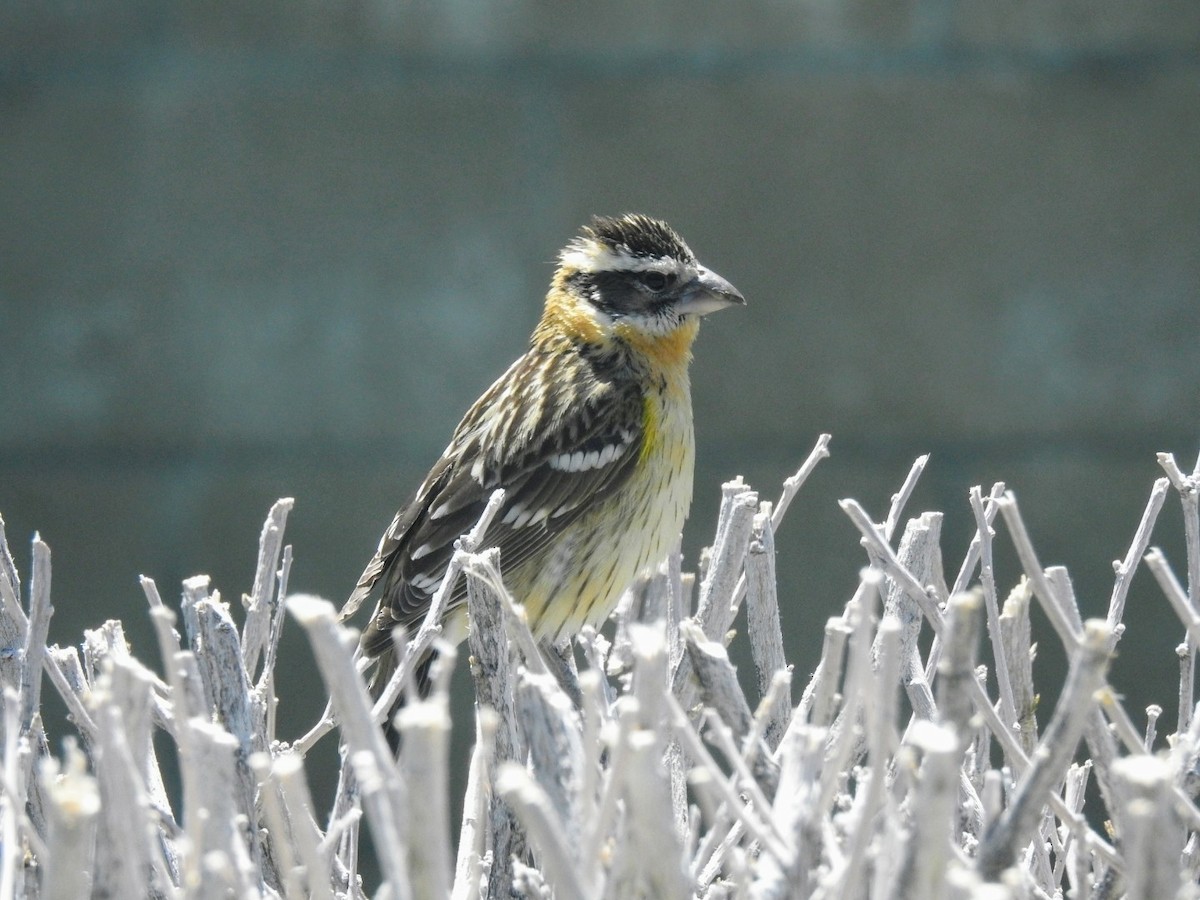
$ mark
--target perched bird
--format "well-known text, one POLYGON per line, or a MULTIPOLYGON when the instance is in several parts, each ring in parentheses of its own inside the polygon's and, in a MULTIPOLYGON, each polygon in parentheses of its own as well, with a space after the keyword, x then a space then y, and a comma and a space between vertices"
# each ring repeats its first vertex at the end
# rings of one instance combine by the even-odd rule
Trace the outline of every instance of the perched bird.
MULTIPOLYGON (((498 546, 505 585, 524 607, 536 639, 551 642, 574 635, 586 624, 598 625, 610 615, 622 591, 643 571, 664 559, 681 531, 692 497, 694 440, 688 367, 701 316, 746 301, 732 284, 700 264, 671 226, 645 215, 594 218, 561 252, 542 315, 526 351, 468 410, 441 456, 409 502, 396 514, 346 604, 352 610, 377 591, 378 603, 361 640, 365 655, 380 658, 373 685, 380 691, 397 664, 391 638, 395 626, 419 627, 442 580, 457 538, 473 526, 495 488, 505 489, 504 503, 486 534, 485 546, 498 546)), ((466 635, 465 583, 452 594, 444 621, 444 636, 457 643, 466 635)))

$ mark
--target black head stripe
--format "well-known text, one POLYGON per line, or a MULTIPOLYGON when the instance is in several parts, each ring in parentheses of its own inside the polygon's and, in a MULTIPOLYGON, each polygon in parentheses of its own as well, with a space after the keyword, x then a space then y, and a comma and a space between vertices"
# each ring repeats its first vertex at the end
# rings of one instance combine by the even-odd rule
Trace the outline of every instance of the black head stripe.
POLYGON ((607 245, 617 251, 623 251, 638 258, 671 258, 683 262, 694 262, 694 255, 676 232, 664 222, 639 214, 627 214, 615 217, 595 217, 589 225, 584 227, 584 237, 588 237, 607 245))

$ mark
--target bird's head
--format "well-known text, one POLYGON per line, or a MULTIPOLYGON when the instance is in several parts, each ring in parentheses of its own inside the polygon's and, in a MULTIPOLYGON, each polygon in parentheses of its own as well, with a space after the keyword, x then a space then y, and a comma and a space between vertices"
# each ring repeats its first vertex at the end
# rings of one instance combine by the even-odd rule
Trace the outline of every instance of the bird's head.
POLYGON ((700 317, 727 307, 746 303, 742 295, 730 282, 700 264, 681 237, 666 223, 637 213, 614 217, 597 217, 561 252, 545 313, 554 325, 578 331, 589 339, 621 338, 638 342, 685 338, 689 346, 700 317))

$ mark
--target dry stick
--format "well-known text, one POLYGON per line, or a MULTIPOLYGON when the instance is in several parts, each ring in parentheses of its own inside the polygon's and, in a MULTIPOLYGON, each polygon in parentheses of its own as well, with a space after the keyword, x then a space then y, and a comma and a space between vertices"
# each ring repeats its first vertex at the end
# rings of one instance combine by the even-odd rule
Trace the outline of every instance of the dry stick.
POLYGON ((463 810, 451 900, 476 900, 479 896, 482 857, 485 850, 485 821, 487 814, 487 793, 489 788, 485 776, 485 756, 482 717, 476 722, 475 739, 468 768, 467 785, 463 802, 463 810))
POLYGON ((46 798, 47 824, 46 846, 39 856, 43 863, 53 861, 43 867, 42 900, 74 900, 90 896, 94 865, 96 830, 100 806, 99 788, 95 778, 88 774, 86 758, 72 742, 65 750, 63 765, 49 757, 42 759, 39 775, 46 798))
POLYGON ((284 809, 288 810, 292 820, 291 826, 299 861, 304 864, 310 896, 320 899, 330 897, 332 893, 328 880, 332 855, 331 848, 324 845, 316 821, 312 798, 305 778, 303 758, 292 751, 285 751, 272 762, 272 772, 284 809))
POLYGON ((944 896, 948 863, 952 856, 952 829, 959 777, 958 763, 961 758, 962 745, 951 728, 921 719, 912 727, 908 742, 921 751, 923 758, 915 787, 911 795, 912 823, 897 876, 887 896, 892 900, 936 900, 944 896))
POLYGON ((15 616, 20 606, 19 599, 21 591, 19 576, 6 537, 5 522, 0 515, 0 600, 5 606, 15 608, 11 614, 15 616))
POLYGON ((22 656, 16 651, 24 645, 28 622, 20 601, 21 590, 19 577, 7 542, 3 518, 0 516, 0 647, 4 652, 0 654, 0 689, 7 687, 20 690, 22 656))
POLYGON ((283 796, 282 777, 285 770, 291 773, 293 780, 307 792, 303 774, 303 760, 291 750, 286 750, 273 762, 268 753, 257 753, 250 759, 251 767, 258 781, 259 796, 264 818, 270 830, 270 846, 278 868, 285 897, 305 896, 319 900, 332 900, 334 895, 328 879, 328 864, 321 858, 319 837, 311 811, 311 798, 306 802, 303 796, 283 796))
MULTIPOLYGON (((634 703, 622 703, 616 709, 616 728, 607 739, 609 759, 607 778, 601 787, 601 792, 593 819, 585 837, 585 846, 599 849, 608 839, 621 812, 623 784, 618 776, 626 768, 629 751, 628 742, 623 739, 624 735, 633 730, 639 714, 634 703)), ((602 868, 607 866, 600 852, 594 852, 584 859, 586 867, 585 882, 591 884, 599 883, 602 868)))
POLYGON ((1156 900, 1176 897, 1181 887, 1179 862, 1183 848, 1184 833, 1171 802, 1172 778, 1169 763, 1147 755, 1120 760, 1114 767, 1114 775, 1123 800, 1115 810, 1117 822, 1125 846, 1127 865, 1125 873, 1128 900, 1156 900))
POLYGON ((236 797, 239 812, 245 816, 245 837, 253 863, 265 871, 269 868, 270 858, 263 856, 261 838, 256 822, 255 801, 255 780, 249 768, 249 758, 252 753, 267 751, 263 727, 266 718, 252 696, 249 676, 244 666, 238 633, 227 606, 214 591, 213 596, 197 600, 193 606, 194 631, 192 635, 198 664, 208 700, 208 712, 237 739, 238 749, 235 755, 236 797))
MULTIPOLYGON (((1063 797, 1067 807, 1077 814, 1081 813, 1086 797, 1086 790, 1092 766, 1090 760, 1080 764, 1071 763, 1064 779, 1063 797)), ((1055 867, 1053 882, 1056 890, 1062 890, 1062 880, 1066 876, 1071 857, 1087 855, 1074 852, 1073 835, 1064 829, 1056 829, 1051 836, 1055 844, 1055 867)))
MULTIPOLYGON (((977 529, 969 545, 954 583, 949 590, 951 594, 961 593, 967 589, 976 566, 980 562, 984 535, 978 529, 978 520, 977 529)), ((996 501, 1004 494, 1006 487, 1004 482, 995 482, 984 502, 984 511, 990 537, 994 538, 994 532, 991 527, 999 510, 996 501)))
POLYGON ((353 765, 374 780, 363 784, 364 804, 374 833, 382 867, 396 897, 408 898, 408 868, 403 851, 407 831, 405 787, 394 764, 383 733, 373 717, 370 698, 353 662, 354 635, 338 624, 333 604, 312 597, 297 595, 287 599, 288 608, 306 632, 336 715, 353 765))
POLYGON ((910 469, 899 491, 892 496, 888 514, 882 526, 883 535, 885 540, 890 541, 917 483, 929 460, 929 453, 917 457, 910 469))
MULTIPOLYGON (((977 485, 970 490, 970 502, 975 517, 980 555, 980 575, 987 615, 988 631, 993 653, 993 664, 998 686, 1002 718, 1012 726, 1018 721, 1012 683, 1008 668, 1007 656, 1004 651, 1000 620, 1000 612, 996 590, 992 552, 994 533, 988 520, 980 489, 977 485)), ((993 515, 998 508, 994 500, 990 505, 993 515)))
POLYGON ((1144 556, 1144 560, 1176 614, 1185 627, 1190 638, 1200 644, 1200 615, 1196 612, 1182 586, 1176 577, 1161 549, 1151 548, 1144 556))
MULTIPOLYGON (((705 732, 706 738, 719 749, 729 762, 733 770, 735 784, 748 801, 758 807, 766 818, 770 816, 771 804, 760 785, 760 774, 752 771, 743 754, 738 750, 731 730, 715 711, 710 709, 705 711, 704 718, 708 726, 705 732)), ((778 779, 776 775, 770 786, 772 794, 778 779)))
POLYGON ((694 730, 687 715, 673 696, 667 696, 667 708, 673 729, 684 749, 697 764, 708 771, 714 778, 713 782, 721 799, 734 814, 743 822, 749 833, 762 843, 764 848, 786 863, 791 854, 785 842, 771 821, 762 821, 758 810, 751 807, 741 800, 734 788, 710 754, 694 730))
POLYGON ((1014 729, 1022 750, 1027 754, 1032 752, 1038 740, 1036 716, 1037 696, 1033 683, 1032 664, 1034 655, 1029 611, 1032 595, 1027 578, 1021 578, 1005 600, 999 619, 1002 647, 1011 684, 1015 706, 1015 718, 1009 727, 1014 729))
MULTIPOLYGON (((828 433, 822 433, 804 462, 795 474, 785 479, 780 497, 771 507, 771 532, 777 532, 789 507, 803 485, 821 460, 829 456, 828 447, 831 437, 828 433)), ((728 623, 732 622, 745 595, 747 585, 744 571, 737 579, 729 596, 729 609, 726 613, 728 623)), ((706 626, 705 631, 708 636, 715 639, 722 639, 728 625, 718 633, 706 626)), ((723 538, 722 523, 719 518, 718 525, 718 532, 713 544, 714 553, 723 538)), ((673 684, 677 695, 681 681, 677 671, 673 684)), ((701 616, 698 608, 697 617, 704 626, 706 622, 701 616)), ((726 507, 724 501, 721 509, 724 514, 726 507)))
POLYGON ((737 679, 737 674, 730 662, 723 643, 707 639, 704 633, 695 622, 685 620, 680 627, 693 672, 700 687, 701 699, 704 705, 713 708, 733 730, 740 742, 751 732, 752 712, 737 679))
MULTIPOLYGON (((478 564, 463 567, 467 577, 467 607, 471 626, 468 637, 473 663, 472 670, 476 691, 477 710, 490 709, 496 713, 496 726, 488 741, 486 730, 488 769, 493 780, 501 763, 521 760, 524 755, 516 728, 513 706, 513 678, 510 661, 510 605, 502 584, 498 584, 491 572, 496 569, 498 550, 489 550, 470 559, 478 564)), ((488 900, 507 896, 513 875, 513 859, 524 854, 524 837, 511 808, 502 798, 493 798, 489 812, 493 859, 486 892, 488 900)))
POLYGON ((46 648, 46 638, 52 613, 50 594, 51 586, 50 548, 35 535, 32 547, 32 574, 30 582, 30 614, 28 627, 25 634, 25 642, 20 690, 21 706, 20 728, 22 735, 27 735, 32 728, 34 716, 40 709, 40 694, 42 663, 46 648))
POLYGON ((952 596, 947 606, 947 625, 944 656, 939 663, 937 685, 937 705, 939 721, 951 727, 958 742, 958 756, 955 764, 959 772, 960 797, 959 817, 963 824, 962 830, 973 835, 981 834, 983 826, 983 810, 970 775, 962 763, 966 752, 979 730, 973 721, 974 706, 968 685, 982 686, 983 678, 975 667, 984 614, 982 592, 977 589, 952 596))
POLYGON ((96 772, 101 798, 99 841, 97 850, 95 891, 102 896, 142 897, 148 894, 152 855, 150 839, 149 800, 141 782, 142 761, 138 760, 123 727, 122 706, 113 695, 110 679, 104 678, 95 691, 99 731, 96 758, 96 772))
POLYGON ((1149 753, 1153 752, 1154 746, 1157 736, 1157 722, 1163 711, 1161 706, 1157 704, 1150 704, 1146 709, 1147 718, 1144 745, 1145 752, 1149 753))
POLYGON ((889 758, 893 752, 897 694, 896 688, 904 662, 902 644, 902 626, 894 616, 885 615, 879 625, 875 644, 877 664, 875 688, 870 695, 875 701, 867 715, 867 743, 870 772, 861 804, 856 804, 857 816, 849 840, 849 851, 842 862, 840 875, 835 873, 839 894, 845 898, 859 895, 861 879, 866 873, 865 859, 869 842, 876 828, 876 818, 884 802, 889 758))
POLYGON ((278 657, 278 647, 281 640, 286 608, 285 603, 292 564, 292 545, 286 545, 283 550, 277 581, 276 597, 274 601, 270 631, 265 649, 262 670, 255 691, 260 703, 265 704, 266 722, 265 744, 270 747, 276 740, 276 715, 278 699, 275 693, 275 669, 278 657))
POLYGON ((805 461, 796 473, 785 480, 783 484, 783 490, 779 498, 773 506, 771 527, 773 531, 778 531, 787 510, 802 486, 820 461, 830 456, 828 448, 832 436, 827 433, 821 433, 805 461))
MULTIPOLYGON (((1068 577, 1062 567, 1042 568, 1033 547, 1013 494, 1008 491, 999 502, 1011 536, 1024 570, 1051 623, 1067 647, 1072 647, 1082 633, 1082 623, 1068 577)), ((1096 778, 1106 801, 1112 802, 1112 792, 1109 782, 1109 768, 1116 751, 1113 738, 1104 726, 1098 710, 1093 710, 1086 722, 1087 741, 1096 765, 1096 778)), ((1110 627, 1110 642, 1116 643, 1116 630, 1110 627)))
MULTIPOLYGON (((837 782, 838 773, 846 771, 850 760, 854 756, 858 740, 857 732, 864 703, 873 683, 872 649, 873 639, 871 623, 874 616, 883 578, 877 569, 871 568, 863 571, 857 593, 847 605, 846 616, 853 630, 848 653, 842 709, 828 730, 826 738, 826 759, 823 767, 817 809, 823 812, 833 801, 839 786, 837 782)), ((793 727, 799 721, 799 717, 793 717, 793 727)))
POLYGON ((101 689, 107 683, 119 706, 125 738, 138 769, 133 775, 144 783, 147 805, 160 822, 156 838, 151 841, 155 848, 152 860, 164 880, 178 880, 180 851, 174 839, 175 820, 152 739, 158 680, 152 672, 128 654, 112 654, 101 682, 101 689))
MULTIPOLYGON (((1115 801, 1111 780, 1111 767, 1118 753, 1116 740, 1105 722, 1098 704, 1089 716, 1085 730, 1085 739, 1094 768, 1096 781, 1104 801, 1110 808, 1115 801)), ((1066 569, 1060 566, 1046 568, 1045 573, 1055 595, 1060 601, 1073 629, 1082 634, 1083 625, 1073 587, 1066 569)), ((1125 626, 1118 624, 1112 632, 1112 641, 1114 646, 1125 626)))
MULTIPOLYGON (((1083 620, 1070 576, 1065 566, 1048 566, 1044 569, 1046 578, 1064 613, 1074 634, 1078 635, 1082 633, 1083 625, 1083 620)), ((1123 625, 1118 625, 1115 629, 1123 631, 1123 625)))
MULTIPOLYGON (((766 694, 755 709, 753 717, 751 731, 743 741, 742 754, 748 763, 753 763, 761 747, 766 749, 772 758, 779 742, 772 746, 765 739, 771 725, 778 720, 780 715, 786 715, 789 711, 791 692, 792 670, 789 666, 776 672, 766 694)), ((786 729, 786 725, 780 732, 780 738, 786 729)))
POLYGON ((503 504, 505 493, 501 488, 492 493, 479 518, 470 531, 455 542, 455 550, 442 580, 431 601, 430 608, 415 636, 407 645, 396 670, 375 703, 374 709, 376 720, 381 722, 389 709, 393 707, 412 671, 441 632, 442 621, 464 565, 471 555, 482 549, 487 530, 503 504))
MULTIPOLYGON (((723 642, 736 614, 736 609, 733 602, 748 546, 758 501, 756 493, 745 489, 741 479, 722 485, 723 495, 722 507, 708 571, 701 585, 695 620, 709 639, 723 642)), ((685 707, 691 707, 693 695, 692 666, 689 655, 681 657, 672 678, 672 693, 682 699, 685 707)))
MULTIPOLYGON (((733 600, 739 580, 753 525, 753 519, 758 503, 758 494, 742 487, 739 480, 722 486, 726 493, 736 489, 737 493, 726 497, 722 505, 723 515, 718 525, 718 534, 713 546, 713 554, 708 573, 701 586, 695 619, 710 639, 723 641, 735 615, 733 600)), ((687 662, 681 661, 681 672, 687 662)))
POLYGON ((276 596, 275 586, 284 531, 288 514, 295 504, 293 498, 283 498, 274 503, 264 523, 260 536, 254 582, 251 594, 243 599, 246 606, 246 614, 241 640, 244 662, 247 673, 253 678, 261 655, 269 641, 272 621, 272 604, 276 596))
POLYGON ((532 775, 549 805, 557 822, 556 829, 566 843, 574 871, 581 870, 580 860, 583 852, 580 790, 585 761, 576 709, 553 675, 534 673, 522 667, 518 670, 515 703, 515 713, 527 746, 532 775))
MULTIPOLYGON (((31 671, 24 668, 24 660, 28 658, 26 647, 30 622, 20 602, 20 580, 5 536, 3 520, 0 516, 0 639, 4 639, 0 647, 7 648, 21 647, 24 652, 4 658, 0 655, 0 687, 9 686, 20 692, 25 671, 31 671)), ((42 654, 42 663, 66 706, 73 722, 87 740, 93 739, 96 733, 96 726, 54 653, 45 653, 45 636, 34 651, 42 654)), ((45 551, 47 568, 45 582, 47 602, 50 588, 49 551, 48 546, 45 551)), ((40 553, 35 547, 35 558, 40 553)), ((41 541, 35 537, 35 545, 41 541)))
POLYGON ((840 682, 844 664, 845 648, 852 631, 841 615, 827 620, 824 632, 823 645, 819 663, 802 695, 801 700, 789 724, 789 728, 798 721, 826 728, 832 717, 833 702, 837 686, 840 682))
POLYGON ((980 590, 959 594, 951 598, 947 613, 946 651, 939 665, 937 688, 937 703, 940 720, 951 727, 960 746, 960 751, 964 751, 971 740, 972 732, 970 721, 974 711, 967 684, 975 681, 975 662, 984 602, 980 590))
POLYGON ((998 502, 1023 568, 1030 580, 1035 594, 1041 601, 1045 613, 1065 646, 1072 647, 1079 641, 1079 631, 1074 628, 1061 600, 1052 587, 1038 559, 1017 505, 1015 496, 1010 490, 998 502))
POLYGON ((938 599, 906 569, 861 505, 853 499, 839 500, 839 505, 862 534, 867 551, 875 555, 882 573, 896 582, 916 603, 930 623, 934 633, 940 635, 943 629, 943 618, 938 606, 938 599))
POLYGON ((513 810, 522 823, 538 850, 538 858, 556 897, 566 900, 583 900, 593 894, 585 886, 578 869, 577 856, 580 848, 570 842, 562 829, 562 822, 545 791, 520 765, 510 761, 502 763, 495 772, 494 785, 496 792, 513 810))
MULTIPOLYGON (((1188 589, 1188 601, 1192 609, 1200 611, 1200 495, 1197 488, 1200 477, 1184 475, 1179 469, 1171 453, 1158 453, 1157 457, 1168 478, 1177 491, 1182 505, 1187 557, 1188 589)), ((1187 730, 1192 712, 1197 644, 1188 636, 1181 660, 1181 670, 1178 731, 1182 733, 1187 730)))
MULTIPOLYGON (((948 590, 946 596, 942 600, 966 590, 976 567, 980 560, 984 535, 977 528, 962 562, 954 583, 948 590)), ((998 511, 996 500, 1004 494, 1005 486, 1003 482, 994 483, 984 508, 989 540, 993 535, 991 526, 998 511)), ((941 637, 935 633, 926 662, 925 676, 927 681, 932 682, 936 673, 942 650, 941 637)))
MULTIPOLYGON (((432 598, 430 607, 415 637, 406 643, 395 671, 374 703, 373 712, 377 722, 382 722, 389 710, 393 708, 414 668, 441 633, 444 614, 467 558, 479 549, 487 530, 503 503, 504 491, 498 488, 491 496, 475 526, 455 543, 455 549, 439 587, 432 598)), ((328 705, 318 722, 304 735, 293 743, 293 748, 303 755, 336 725, 328 705)), ((344 620, 357 610, 357 605, 352 609, 344 606, 339 614, 339 620, 344 620)))
MULTIPOLYGON (((1132 757, 1150 755, 1152 751, 1150 746, 1138 732, 1127 710, 1120 704, 1111 687, 1106 687, 1098 693, 1099 707, 1132 757)), ((1186 820, 1188 827, 1194 831, 1200 832, 1200 809, 1179 786, 1175 786, 1175 806, 1181 816, 1186 820)), ((1109 808, 1114 808, 1119 804, 1113 803, 1109 808)))
MULTIPOLYGON (((1146 565, 1171 605, 1172 609, 1187 629, 1189 637, 1196 643, 1200 643, 1200 618, 1188 601, 1187 594, 1183 594, 1183 588, 1163 553, 1158 547, 1152 547, 1145 557, 1146 565)), ((1183 814, 1192 819, 1193 804, 1181 785, 1178 789, 1178 797, 1187 804, 1183 814)), ((1194 731, 1195 719, 1187 732, 1177 733, 1176 740, 1185 733, 1194 731)))
MULTIPOLYGON (((686 897, 692 894, 691 879, 683 864, 682 844, 670 804, 670 784, 662 777, 661 762, 664 740, 657 730, 638 729, 627 731, 622 738, 627 747, 625 767, 618 774, 622 782, 623 801, 626 809, 624 838, 615 858, 607 896, 622 899, 631 896, 666 897, 686 897), (626 882, 637 890, 626 890, 626 882)), ((674 697, 667 698, 674 705, 674 697)))
MULTIPOLYGON (((921 610, 909 599, 907 591, 893 580, 886 582, 884 616, 893 615, 901 626, 900 641, 901 664, 900 681, 909 699, 915 718, 933 719, 935 713, 933 696, 921 662, 918 644, 922 618, 921 610)), ((942 517, 940 513, 926 513, 908 521, 896 555, 902 567, 924 584, 933 585, 941 580, 940 532, 942 517)), ((873 552, 868 548, 869 558, 874 558, 873 552)))
MULTIPOLYGON (((1151 548, 1144 557, 1145 562, 1177 615, 1186 627, 1189 637, 1200 645, 1200 617, 1191 606, 1185 593, 1160 548, 1151 548)), ((1177 786, 1177 804, 1182 803, 1181 813, 1190 820, 1192 829, 1200 830, 1195 820, 1195 807, 1182 786, 1177 786)))
MULTIPOLYGON (((888 542, 928 460, 928 454, 916 459, 898 492, 892 496, 889 511, 883 526, 877 526, 858 502, 851 499, 839 501, 841 507, 863 534, 863 545, 867 550, 869 559, 879 563, 878 569, 887 574, 899 573, 899 589, 912 595, 921 609, 928 616, 927 605, 932 604, 936 618, 935 625, 940 622, 940 614, 936 610, 936 601, 929 600, 924 587, 920 586, 898 559, 888 542), (928 603, 922 602, 923 597, 928 603)), ((860 714, 857 706, 843 708, 833 725, 830 743, 850 755, 854 755, 856 745, 846 743, 846 736, 852 734, 854 729, 848 726, 858 720, 850 717, 860 714)), ((877 590, 875 575, 871 576, 869 589, 865 574, 853 599, 863 603, 871 594, 865 592, 877 590)), ((798 712, 804 708, 805 702, 810 696, 816 699, 815 692, 805 691, 798 712)), ((826 643, 831 638, 831 632, 826 628, 826 643)), ((861 678, 866 679, 866 673, 860 673, 861 678)), ((814 688, 816 678, 809 688, 814 688)), ((824 790, 829 791, 828 783, 824 790)), ((822 675, 823 682, 828 683, 822 675)), ((793 722, 798 718, 794 715, 793 722)))
MULTIPOLYGON (((622 702, 625 708, 618 719, 618 745, 624 748, 625 766, 612 769, 610 790, 619 790, 627 815, 617 833, 616 853, 627 853, 630 859, 612 868, 605 893, 615 897, 646 892, 640 885, 655 884, 652 893, 676 894, 689 886, 681 878, 684 863, 681 837, 687 817, 686 752, 668 733, 661 733, 660 723, 667 718, 664 700, 668 693, 671 650, 664 627, 665 621, 660 619, 652 625, 634 624, 629 629, 633 685, 622 702), (669 799, 662 799, 663 784, 669 785, 669 799), (667 768, 667 778, 663 780, 660 766, 667 768)), ((688 631, 694 642, 700 629, 692 620, 686 620, 679 626, 688 631)), ((677 639, 684 642, 688 635, 680 634, 677 639)))
MULTIPOLYGON (((7 848, 16 848, 20 846, 18 809, 24 796, 24 789, 20 782, 22 742, 19 735, 20 711, 21 707, 19 691, 11 687, 3 685, 3 736, 4 740, 3 769, 4 796, 0 811, 0 846, 7 848)), ((8 849, 0 855, 0 898, 17 897, 17 885, 22 866, 21 853, 8 849)))
MULTIPOLYGON (((598 793, 603 777, 602 760, 605 750, 602 734, 605 725, 610 721, 599 672, 590 668, 581 673, 580 684, 583 701, 581 712, 582 750, 584 757, 580 770, 580 782, 578 790, 578 806, 584 830, 585 847, 597 847, 601 844, 600 831, 594 830, 600 827, 600 800, 598 793)), ((602 862, 599 853, 592 853, 584 858, 584 883, 591 884, 597 883, 602 862)))
POLYGON ((400 764, 408 790, 407 818, 412 822, 421 822, 420 826, 409 830, 410 868, 414 900, 443 900, 450 894, 451 850, 449 840, 449 776, 448 752, 450 733, 449 701, 444 689, 426 699, 413 702, 403 708, 395 719, 402 738, 404 751, 400 756, 400 764))
MULTIPOLYGON (((765 699, 775 683, 780 672, 791 672, 785 657, 775 574, 775 545, 769 512, 760 512, 753 519, 752 534, 746 559, 747 603, 747 634, 757 675, 759 696, 765 699)), ((792 707, 789 678, 777 690, 783 692, 779 703, 775 705, 765 728, 765 741, 770 750, 776 748, 788 722, 792 707)))
MULTIPOLYGON (((49 815, 44 815, 50 804, 50 800, 42 800, 38 810, 33 809, 33 797, 25 796, 32 791, 38 797, 37 790, 45 790, 45 785, 40 780, 36 786, 24 784, 10 784, 0 776, 0 804, 4 809, 4 815, 12 815, 12 820, 26 846, 26 860, 30 858, 42 860, 50 858, 47 842, 41 836, 48 831, 49 815), (36 823, 32 815, 36 813, 42 813, 36 823)), ((16 753, 19 766, 25 757, 34 755, 32 749, 26 744, 19 744, 16 753)), ((36 750, 40 762, 53 762, 44 745, 36 750)))
POLYGON ((1123 619, 1126 600, 1133 575, 1139 562, 1146 553, 1155 523, 1164 502, 1168 487, 1168 479, 1160 478, 1155 481, 1130 547, 1123 561, 1117 561, 1113 563, 1115 578, 1106 621, 1115 631, 1123 619))
MULTIPOLYGON (((940 634, 943 629, 942 616, 933 599, 911 574, 904 569, 889 546, 878 533, 869 518, 855 500, 841 501, 842 507, 876 551, 887 574, 906 587, 925 613, 935 633, 940 634)), ((968 685, 977 713, 981 715, 989 729, 998 740, 1016 770, 1021 773, 1030 765, 1027 756, 1015 741, 1008 726, 1003 723, 993 708, 991 700, 979 683, 973 680, 968 685)), ((1110 845, 1089 829, 1081 819, 1067 810, 1058 795, 1050 792, 1049 801, 1058 816, 1086 835, 1089 844, 1109 862, 1116 863, 1120 858, 1110 845)), ((1015 521, 1020 524, 1019 514, 1014 511, 1015 521)))
POLYGON ((1078 644, 1055 712, 1009 807, 988 830, 979 846, 978 869, 986 880, 998 880, 1002 871, 1015 863, 1019 848, 1029 840, 1045 800, 1072 756, 1094 705, 1096 692, 1102 685, 1109 658, 1110 627, 1097 620, 1091 620, 1085 625, 1083 640, 1078 644))

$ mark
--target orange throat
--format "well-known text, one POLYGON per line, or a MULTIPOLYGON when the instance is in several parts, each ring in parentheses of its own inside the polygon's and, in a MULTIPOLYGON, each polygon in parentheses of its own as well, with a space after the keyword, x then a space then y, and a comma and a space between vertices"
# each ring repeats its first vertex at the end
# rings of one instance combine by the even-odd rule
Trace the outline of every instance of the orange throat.
POLYGON ((679 369, 685 370, 691 359, 691 349, 699 329, 699 320, 694 317, 683 322, 671 331, 661 334, 649 334, 629 324, 619 323, 612 328, 613 334, 648 361, 654 369, 666 372, 679 369))
POLYGON ((669 331, 655 333, 644 330, 631 323, 622 321, 613 322, 599 317, 586 305, 573 302, 567 297, 565 290, 556 284, 547 297, 544 314, 536 332, 554 332, 588 344, 600 346, 616 341, 622 343, 645 361, 653 371, 669 376, 678 373, 685 373, 691 358, 691 349, 699 329, 699 318, 690 317, 669 331))

